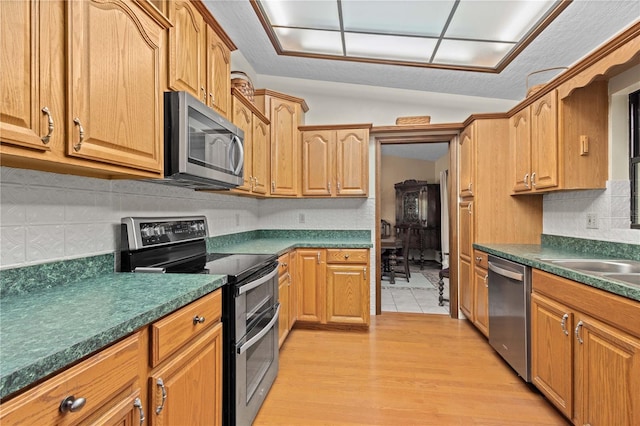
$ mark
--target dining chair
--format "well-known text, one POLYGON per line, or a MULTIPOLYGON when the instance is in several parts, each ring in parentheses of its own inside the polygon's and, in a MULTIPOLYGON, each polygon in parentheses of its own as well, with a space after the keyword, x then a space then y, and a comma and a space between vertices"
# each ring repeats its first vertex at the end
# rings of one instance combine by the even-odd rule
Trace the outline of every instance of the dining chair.
POLYGON ((394 269, 396 276, 399 274, 404 275, 408 283, 411 276, 410 272, 409 263, 409 257, 410 239, 411 235, 410 233, 410 229, 405 229, 402 236, 402 247, 397 251, 399 252, 396 257, 396 268, 394 269))

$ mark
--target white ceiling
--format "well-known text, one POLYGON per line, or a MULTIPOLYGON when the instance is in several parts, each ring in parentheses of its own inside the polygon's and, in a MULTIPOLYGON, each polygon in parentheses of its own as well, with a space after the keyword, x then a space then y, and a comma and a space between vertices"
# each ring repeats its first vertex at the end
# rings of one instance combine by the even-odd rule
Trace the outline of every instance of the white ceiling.
MULTIPOLYGON (((365 63, 277 55, 271 43, 248 0, 203 0, 206 5, 246 59, 258 74, 305 79, 375 86, 503 99, 520 100, 526 96, 526 76, 533 71, 553 67, 570 66, 623 29, 640 19, 640 0, 575 0, 511 63, 499 74, 365 63)), ((531 77, 530 85, 545 82, 558 74, 554 71, 531 77)), ((499 8, 501 1, 493 1, 494 7, 499 8)))
POLYGON ((414 144, 383 144, 381 147, 381 153, 384 157, 386 155, 419 160, 432 161, 436 161, 448 152, 448 143, 416 143, 414 144))

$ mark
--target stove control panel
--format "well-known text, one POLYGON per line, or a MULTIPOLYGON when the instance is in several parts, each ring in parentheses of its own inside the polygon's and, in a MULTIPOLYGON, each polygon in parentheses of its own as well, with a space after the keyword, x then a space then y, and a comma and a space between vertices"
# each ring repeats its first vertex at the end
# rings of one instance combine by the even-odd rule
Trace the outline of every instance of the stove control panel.
POLYGON ((198 240, 207 237, 208 233, 206 218, 203 216, 195 217, 173 218, 135 218, 131 217, 122 219, 123 228, 126 230, 126 237, 130 250, 132 250, 184 241, 198 240))

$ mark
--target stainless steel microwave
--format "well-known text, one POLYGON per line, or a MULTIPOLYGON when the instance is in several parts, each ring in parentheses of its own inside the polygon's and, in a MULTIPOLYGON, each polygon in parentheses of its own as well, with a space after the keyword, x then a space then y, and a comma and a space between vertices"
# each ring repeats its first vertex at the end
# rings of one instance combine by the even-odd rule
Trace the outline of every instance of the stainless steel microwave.
POLYGON ((165 132, 164 137, 164 170, 165 178, 162 183, 198 189, 221 189, 232 188, 242 184, 243 180, 244 152, 244 132, 198 99, 186 92, 165 92, 164 103, 165 132))

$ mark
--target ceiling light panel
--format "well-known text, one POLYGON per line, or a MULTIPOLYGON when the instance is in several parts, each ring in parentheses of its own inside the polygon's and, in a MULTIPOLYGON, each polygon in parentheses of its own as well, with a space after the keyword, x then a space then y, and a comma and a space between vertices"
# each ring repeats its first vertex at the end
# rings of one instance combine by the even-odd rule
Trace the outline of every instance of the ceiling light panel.
POLYGON ((443 40, 440 45, 433 61, 434 63, 462 65, 489 68, 495 67, 514 46, 513 44, 488 42, 465 41, 453 40, 443 40))
POLYGON ((461 0, 449 25, 445 34, 445 38, 460 38, 493 41, 517 42, 528 33, 556 2, 539 0, 529 1, 479 1, 461 0))
POLYGON ((440 36, 455 2, 451 0, 431 1, 380 1, 342 0, 341 2, 344 31, 394 34, 407 35, 440 36))
POLYGON ((380 35, 353 33, 345 33, 345 37, 346 55, 355 57, 374 58, 399 61, 422 62, 428 63, 438 40, 418 37, 411 37, 380 35))
POLYGON ((277 27, 274 31, 279 40, 283 50, 295 52, 303 52, 330 55, 343 55, 341 33, 333 31, 312 30, 289 28, 281 28, 277 27))
POLYGON ((320 29, 327 29, 340 30, 340 26, 338 8, 338 4, 336 0, 327 0, 323 1, 315 0, 310 1, 296 0, 270 0, 260 2, 272 26, 277 26, 320 29))

